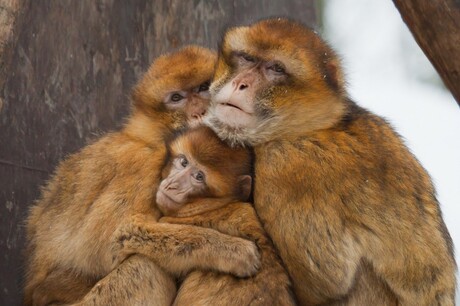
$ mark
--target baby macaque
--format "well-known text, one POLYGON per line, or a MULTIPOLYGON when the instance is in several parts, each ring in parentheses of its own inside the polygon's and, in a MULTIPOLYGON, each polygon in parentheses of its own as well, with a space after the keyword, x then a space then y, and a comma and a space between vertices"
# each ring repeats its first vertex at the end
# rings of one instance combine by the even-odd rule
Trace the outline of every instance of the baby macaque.
MULTIPOLYGON (((211 228, 223 233, 254 241, 259 248, 260 256, 260 271, 253 277, 241 279, 231 275, 213 272, 194 271, 187 275, 187 266, 181 274, 185 276, 175 301, 174 305, 295 305, 295 299, 292 292, 290 280, 271 242, 264 231, 251 204, 246 202, 250 197, 252 181, 251 172, 252 153, 246 148, 231 148, 221 140, 208 127, 199 127, 181 134, 170 143, 168 160, 162 173, 163 177, 156 195, 158 207, 166 216, 159 220, 165 226, 165 230, 169 228, 168 236, 158 237, 158 231, 151 231, 148 225, 137 219, 119 229, 116 250, 121 258, 130 254, 142 254, 156 261, 170 254, 161 254, 165 244, 175 245, 177 251, 188 257, 196 248, 204 248, 201 257, 203 262, 215 262, 219 265, 226 265, 230 254, 236 250, 229 249, 229 254, 216 254, 213 244, 226 244, 226 241, 212 241, 204 234, 200 237, 190 235, 175 224, 185 224, 211 228)), ((220 271, 226 270, 221 266, 214 269, 220 271)))

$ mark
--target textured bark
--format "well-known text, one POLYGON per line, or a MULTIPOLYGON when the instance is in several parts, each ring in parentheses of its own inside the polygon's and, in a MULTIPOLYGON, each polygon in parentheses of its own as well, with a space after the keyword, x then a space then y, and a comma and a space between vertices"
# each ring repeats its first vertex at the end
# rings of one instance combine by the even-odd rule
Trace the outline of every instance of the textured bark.
POLYGON ((443 80, 446 86, 451 92, 460 106, 460 0, 393 0, 401 15, 417 42, 431 62, 443 80))
MULTIPOLYGON (((10 61, 14 48, 18 36, 16 35, 15 30, 18 27, 17 22, 23 18, 18 18, 23 11, 23 0, 1 0, 0 3, 0 88, 1 88, 8 72, 8 65, 10 61)), ((0 112, 2 107, 2 102, 0 99, 0 112)))
POLYGON ((254 21, 263 17, 282 15, 298 19, 311 26, 316 25, 314 0, 261 1, 245 0, 184 1, 178 0, 86 0, 39 1, 35 0, 0 0, 0 281, 0 305, 19 305, 22 298, 21 294, 23 231, 21 223, 26 215, 28 208, 39 195, 39 188, 50 175, 56 165, 65 155, 76 151, 102 133, 118 128, 129 109, 129 91, 153 59, 160 54, 186 44, 193 43, 215 48, 223 30, 226 26, 254 21))

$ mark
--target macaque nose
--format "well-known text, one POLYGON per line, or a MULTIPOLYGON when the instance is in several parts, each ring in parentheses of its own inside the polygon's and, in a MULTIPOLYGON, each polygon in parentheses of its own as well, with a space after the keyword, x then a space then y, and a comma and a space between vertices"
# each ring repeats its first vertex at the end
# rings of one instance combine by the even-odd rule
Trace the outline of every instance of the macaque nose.
POLYGON ((165 190, 174 190, 178 188, 178 183, 174 181, 171 182, 170 182, 165 186, 165 190))
POLYGON ((235 79, 233 86, 234 84, 234 88, 236 88, 241 91, 244 90, 249 87, 248 83, 244 81, 240 80, 236 81, 235 79))
POLYGON ((206 114, 209 101, 206 99, 202 99, 194 97, 190 102, 190 103, 186 111, 188 114, 188 118, 190 119, 197 120, 201 120, 202 117, 206 114))
POLYGON ((206 110, 204 109, 199 109, 197 110, 191 115, 192 119, 199 120, 206 114, 206 110))

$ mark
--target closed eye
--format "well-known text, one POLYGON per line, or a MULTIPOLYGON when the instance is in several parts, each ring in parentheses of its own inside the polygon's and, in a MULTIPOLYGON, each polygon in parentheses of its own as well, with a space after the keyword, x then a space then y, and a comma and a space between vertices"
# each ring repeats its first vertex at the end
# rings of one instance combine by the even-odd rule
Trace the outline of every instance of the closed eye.
POLYGON ((266 68, 278 74, 286 74, 286 71, 282 64, 278 63, 274 63, 270 65, 266 68))
POLYGON ((268 68, 276 72, 277 73, 285 73, 285 71, 283 67, 279 64, 276 64, 271 66, 268 68))
POLYGON ((244 60, 250 62, 254 62, 256 61, 255 57, 243 53, 241 56, 244 60))
POLYGON ((236 52, 235 56, 241 61, 245 62, 246 63, 254 63, 258 62, 258 59, 255 57, 247 53, 243 52, 236 52))

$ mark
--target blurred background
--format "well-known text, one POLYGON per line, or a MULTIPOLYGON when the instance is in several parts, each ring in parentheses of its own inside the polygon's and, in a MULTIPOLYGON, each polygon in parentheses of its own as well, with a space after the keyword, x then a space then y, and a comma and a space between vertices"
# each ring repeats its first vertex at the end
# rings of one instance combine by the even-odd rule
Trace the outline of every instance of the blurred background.
POLYGON ((279 15, 293 17, 318 30, 342 56, 350 96, 361 105, 388 119, 432 176, 437 188, 445 220, 456 245, 460 245, 460 154, 460 109, 412 37, 391 0, 366 1, 362 0, 289 0, 281 1, 259 0, 197 0, 191 1, 169 0, 140 0, 132 1, 110 0, 80 1, 64 0, 58 1, 0 0, 0 305, 20 305, 22 298, 23 253, 24 235, 22 224, 28 208, 39 195, 39 188, 49 177, 60 160, 106 132, 119 128, 129 109, 129 91, 156 56, 186 44, 194 43, 215 48, 223 29, 229 25, 250 23, 264 17, 279 15))

